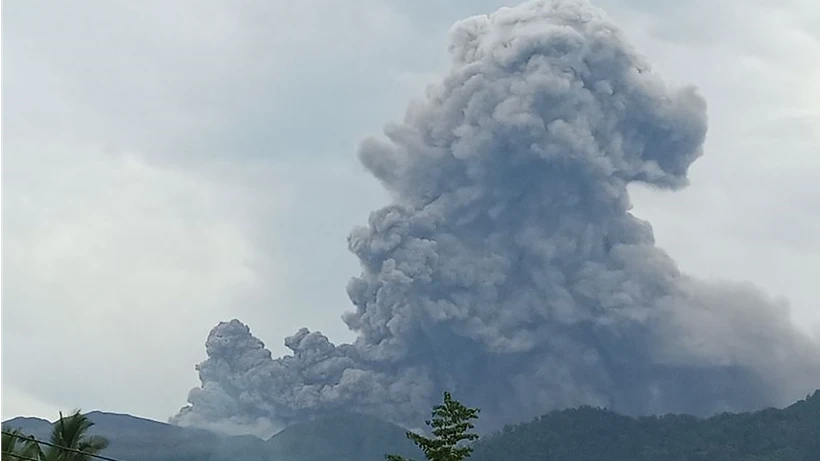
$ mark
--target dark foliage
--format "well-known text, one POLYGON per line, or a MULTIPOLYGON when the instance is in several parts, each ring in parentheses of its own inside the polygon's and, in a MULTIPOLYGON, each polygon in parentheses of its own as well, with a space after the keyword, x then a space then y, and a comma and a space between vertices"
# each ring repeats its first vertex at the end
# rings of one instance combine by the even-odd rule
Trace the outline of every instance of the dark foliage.
MULTIPOLYGON (((434 407, 432 411, 432 420, 425 421, 426 425, 431 428, 433 437, 431 438, 409 431, 405 434, 423 453, 427 461, 461 461, 469 457, 473 450, 469 443, 480 438, 477 434, 470 432, 474 427, 472 420, 478 418, 479 410, 467 407, 451 397, 450 392, 444 392, 443 403, 434 407)), ((384 457, 389 461, 409 461, 406 457, 394 454, 389 454, 384 457)))
POLYGON ((768 409, 753 413, 723 414, 706 419, 698 419, 690 416, 676 415, 636 418, 625 417, 606 410, 587 407, 550 413, 532 422, 509 427, 477 446, 472 461, 542 461, 563 460, 586 461, 820 461, 820 390, 812 396, 785 409, 768 409))
MULTIPOLYGON (((683 415, 637 418, 629 418, 609 411, 587 407, 550 413, 531 422, 512 426, 475 444, 470 461, 788 461, 820 461, 820 392, 785 409, 770 409, 752 413, 719 415, 706 420, 683 415)), ((206 431, 184 428, 122 415, 92 413, 88 416, 97 423, 89 432, 110 439, 112 444, 101 453, 127 461, 381 461, 385 453, 396 453, 402 456, 419 458, 422 454, 405 436, 405 430, 375 418, 354 414, 329 415, 289 427, 266 442, 249 436, 239 437, 217 436, 206 431)), ((19 428, 26 433, 47 441, 53 426, 48 421, 20 418, 2 423, 5 430, 19 428)))

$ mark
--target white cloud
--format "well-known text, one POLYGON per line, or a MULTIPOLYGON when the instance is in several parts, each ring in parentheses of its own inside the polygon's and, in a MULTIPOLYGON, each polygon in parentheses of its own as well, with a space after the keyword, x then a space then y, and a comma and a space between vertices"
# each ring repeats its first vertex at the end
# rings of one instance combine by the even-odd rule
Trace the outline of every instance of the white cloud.
POLYGON ((7 146, 4 164, 4 252, 3 329, 4 353, 4 383, 25 389, 27 393, 66 406, 130 410, 157 416, 168 410, 192 382, 191 367, 203 354, 198 343, 213 323, 235 312, 234 306, 266 285, 275 284, 275 278, 262 281, 253 267, 258 264, 245 227, 242 204, 248 202, 246 191, 187 172, 156 167, 135 154, 106 152, 94 146, 7 146), (124 389, 150 397, 133 409, 121 393, 124 389))
POLYGON ((44 401, 42 396, 34 397, 13 385, 4 385, 2 391, 2 405, 0 405, 0 419, 5 420, 18 416, 31 417, 42 417, 46 419, 53 420, 64 408, 44 401))

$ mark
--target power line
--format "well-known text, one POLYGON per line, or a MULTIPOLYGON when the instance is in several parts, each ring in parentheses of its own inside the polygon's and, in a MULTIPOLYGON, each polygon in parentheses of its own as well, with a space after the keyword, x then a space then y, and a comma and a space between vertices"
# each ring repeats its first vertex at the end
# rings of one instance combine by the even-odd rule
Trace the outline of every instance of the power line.
POLYGON ((26 461, 41 461, 41 460, 34 458, 25 456, 10 452, 4 451, 0 452, 4 456, 10 456, 26 461))
MULTIPOLYGON (((80 454, 108 461, 121 461, 116 459, 67 447, 36 439, 32 436, 26 436, 26 435, 9 432, 4 430, 2 434, 25 440, 32 441, 44 445, 79 454, 80 454)), ((11 453, 2 452, 6 455, 11 453)), ((33 461, 39 461, 38 459, 33 461)), ((20 456, 11 454, 15 456, 20 456)))

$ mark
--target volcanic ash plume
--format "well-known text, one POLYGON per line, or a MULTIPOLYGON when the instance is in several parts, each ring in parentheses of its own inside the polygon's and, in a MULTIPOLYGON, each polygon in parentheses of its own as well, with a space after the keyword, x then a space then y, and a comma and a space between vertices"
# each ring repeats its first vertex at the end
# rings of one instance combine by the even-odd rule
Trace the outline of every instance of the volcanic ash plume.
POLYGON ((631 215, 627 185, 634 181, 672 190, 687 185, 687 168, 701 155, 706 129, 705 102, 693 88, 669 89, 649 68, 602 13, 583 1, 535 1, 456 23, 451 32, 452 68, 441 83, 430 88, 425 101, 410 106, 403 123, 386 126, 386 139, 364 140, 358 153, 362 162, 392 194, 392 204, 371 214, 368 227, 353 230, 348 246, 361 262, 363 274, 349 282, 348 293, 356 309, 342 317, 358 338, 353 344, 336 346, 321 334, 303 329, 284 341, 293 353, 275 360, 244 324, 234 321, 215 326, 207 341, 208 359, 198 366, 202 386, 191 391, 188 404, 173 420, 180 425, 287 423, 324 412, 349 409, 373 414, 416 428, 445 388, 469 405, 480 407, 485 430, 530 418, 556 408, 591 404, 631 414, 678 412, 701 414, 781 404, 805 395, 820 383, 820 351, 789 324, 787 308, 747 285, 702 282, 680 273, 666 253, 655 247, 651 225, 631 215))

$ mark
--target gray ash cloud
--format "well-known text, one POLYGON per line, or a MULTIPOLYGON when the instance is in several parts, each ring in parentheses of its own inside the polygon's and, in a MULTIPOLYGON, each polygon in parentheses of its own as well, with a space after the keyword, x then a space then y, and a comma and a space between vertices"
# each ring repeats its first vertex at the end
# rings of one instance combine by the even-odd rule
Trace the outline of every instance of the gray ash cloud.
POLYGON ((410 105, 403 122, 387 125, 383 137, 364 140, 358 153, 362 162, 392 195, 391 204, 371 214, 368 226, 353 230, 348 245, 361 262, 362 272, 346 289, 355 308, 342 318, 358 337, 352 344, 334 345, 323 334, 303 329, 284 341, 293 354, 275 359, 246 326, 235 320, 215 326, 207 340, 208 359, 198 366, 202 385, 190 391, 189 402, 172 421, 197 426, 285 424, 328 411, 354 410, 373 414, 410 427, 418 426, 445 388, 470 405, 481 407, 484 430, 524 420, 554 409, 589 404, 632 414, 679 412, 701 414, 778 405, 802 396, 820 383, 820 354, 815 344, 791 327, 787 308, 749 285, 700 281, 680 272, 671 258, 655 245, 651 225, 631 215, 627 184, 638 182, 669 190, 687 186, 687 169, 701 155, 707 127, 706 103, 695 89, 667 87, 604 14, 584 1, 535 1, 458 22, 451 30, 452 69, 439 83, 430 87, 425 100, 410 105))

